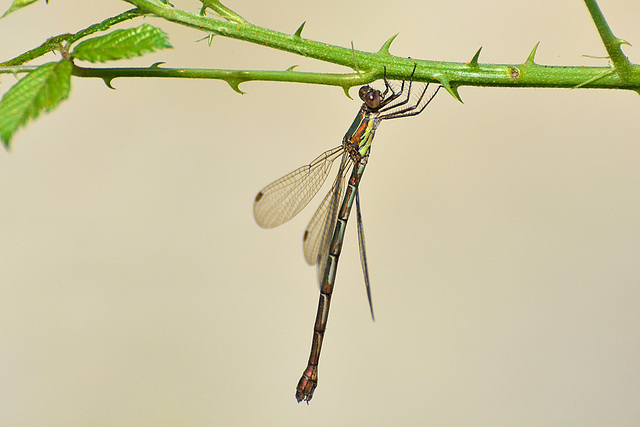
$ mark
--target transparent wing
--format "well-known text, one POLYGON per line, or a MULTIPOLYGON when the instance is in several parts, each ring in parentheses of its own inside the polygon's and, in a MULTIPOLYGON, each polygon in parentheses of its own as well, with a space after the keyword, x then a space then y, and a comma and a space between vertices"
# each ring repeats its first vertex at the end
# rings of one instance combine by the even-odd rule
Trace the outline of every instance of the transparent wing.
MULTIPOLYGON (((318 261, 318 256, 323 238, 330 230, 326 230, 329 226, 332 221, 328 217, 331 210, 337 210, 337 203, 335 199, 340 199, 344 188, 344 179, 349 165, 352 163, 347 153, 345 152, 341 161, 338 173, 331 188, 321 203, 311 219, 304 233, 303 240, 303 248, 306 262, 310 265, 315 265, 318 261)), ((335 214, 333 220, 335 223, 335 214)))
POLYGON ((255 219, 258 225, 263 228, 271 228, 276 227, 288 221, 301 211, 312 199, 325 181, 331 169, 333 163, 343 151, 343 147, 339 146, 323 153, 309 164, 301 167, 284 176, 263 188, 256 196, 253 209, 255 219))
POLYGON ((319 286, 321 289, 324 280, 323 276, 325 273, 330 274, 326 270, 326 266, 328 261, 331 242, 335 231, 337 220, 338 212, 342 203, 346 189, 346 181, 349 174, 350 166, 353 163, 349 157, 340 164, 345 164, 343 177, 339 181, 339 186, 334 193, 331 202, 329 206, 325 224, 323 228, 320 243, 317 254, 317 264, 316 268, 317 280, 319 286))
POLYGON ((371 316, 373 321, 375 321, 374 311, 373 311, 371 291, 369 279, 367 259, 366 256, 366 249, 364 231, 362 220, 360 204, 359 197, 359 189, 356 189, 356 203, 357 225, 359 248, 360 258, 364 277, 367 296, 370 308, 371 316))

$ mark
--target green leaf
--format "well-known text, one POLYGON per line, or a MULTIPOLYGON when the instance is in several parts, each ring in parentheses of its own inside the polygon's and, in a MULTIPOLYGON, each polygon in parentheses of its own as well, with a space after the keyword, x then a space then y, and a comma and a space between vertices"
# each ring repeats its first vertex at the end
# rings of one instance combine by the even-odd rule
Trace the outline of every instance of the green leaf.
POLYGON ((67 98, 70 88, 70 80, 72 65, 68 59, 57 62, 44 64, 23 78, 6 93, 0 102, 0 138, 8 149, 11 139, 16 130, 25 125, 29 120, 34 119, 43 111, 51 111, 63 100, 67 98))
POLYGON ((2 18, 15 11, 31 4, 40 0, 14 0, 12 4, 9 8, 2 16, 2 18))
POLYGON ((111 60, 124 59, 142 55, 149 52, 172 47, 169 43, 167 36, 163 31, 148 24, 144 24, 136 28, 117 30, 107 35, 90 39, 78 44, 72 52, 72 57, 91 62, 105 62, 111 60))

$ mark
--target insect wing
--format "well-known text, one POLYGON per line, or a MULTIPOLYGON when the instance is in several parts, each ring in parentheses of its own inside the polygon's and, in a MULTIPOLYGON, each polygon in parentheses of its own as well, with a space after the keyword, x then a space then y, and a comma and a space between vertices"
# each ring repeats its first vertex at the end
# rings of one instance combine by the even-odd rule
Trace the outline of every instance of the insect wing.
POLYGON ((306 262, 310 265, 315 265, 318 261, 318 255, 327 223, 327 217, 331 208, 336 203, 332 203, 334 198, 339 196, 342 191, 346 167, 351 162, 347 153, 343 153, 338 173, 331 188, 326 195, 309 222, 305 230, 303 237, 303 249, 306 262))
POLYGON ((255 219, 258 225, 263 228, 271 228, 276 227, 290 220, 302 210, 312 199, 325 181, 335 160, 343 150, 341 146, 325 152, 309 164, 301 167, 284 176, 263 188, 256 196, 253 209, 255 219))
POLYGON ((360 257, 364 278, 367 296, 370 308, 371 318, 375 321, 374 311, 373 311, 371 291, 369 279, 368 266, 366 254, 366 250, 364 230, 363 226, 359 196, 359 189, 356 189, 356 205, 357 227, 360 257))

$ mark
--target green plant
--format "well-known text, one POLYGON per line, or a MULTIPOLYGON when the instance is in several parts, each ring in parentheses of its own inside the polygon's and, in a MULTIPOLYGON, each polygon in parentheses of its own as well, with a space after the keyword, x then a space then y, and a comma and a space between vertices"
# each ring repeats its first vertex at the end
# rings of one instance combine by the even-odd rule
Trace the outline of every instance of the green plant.
MULTIPOLYGON (((121 77, 224 79, 236 92, 243 93, 238 86, 243 82, 255 80, 296 82, 340 86, 347 92, 349 88, 369 83, 382 77, 384 71, 390 79, 408 79, 416 63, 414 80, 439 83, 456 99, 461 100, 458 90, 460 86, 587 88, 622 89, 640 91, 640 67, 631 63, 622 52, 621 46, 627 42, 614 36, 595 0, 584 0, 608 53, 611 65, 602 67, 566 66, 543 66, 535 62, 536 45, 522 64, 485 64, 479 62, 480 48, 468 63, 448 62, 403 58, 392 55, 389 50, 395 36, 390 37, 377 52, 365 52, 302 38, 304 23, 292 34, 285 34, 253 25, 217 0, 200 0, 201 6, 199 13, 192 13, 177 9, 165 0, 125 0, 137 7, 72 34, 63 34, 51 38, 38 47, 0 64, 0 73, 29 73, 6 93, 0 105, 0 137, 7 148, 16 130, 44 111, 50 111, 68 96, 71 76, 103 79, 109 87, 113 79, 121 77), (220 36, 233 38, 352 68, 354 73, 342 74, 304 72, 295 71, 293 66, 284 71, 165 68, 158 63, 142 68, 100 68, 80 67, 77 62, 84 61, 95 63, 127 58, 170 47, 167 34, 148 24, 132 29, 114 31, 103 36, 87 39, 92 34, 110 29, 117 24, 145 16, 154 16, 205 32, 210 37, 220 36), (62 54, 62 60, 37 66, 28 66, 24 64, 54 50, 62 54), (206 17, 208 11, 215 12, 215 17, 206 17)), ((16 0, 5 15, 38 0, 16 0)))

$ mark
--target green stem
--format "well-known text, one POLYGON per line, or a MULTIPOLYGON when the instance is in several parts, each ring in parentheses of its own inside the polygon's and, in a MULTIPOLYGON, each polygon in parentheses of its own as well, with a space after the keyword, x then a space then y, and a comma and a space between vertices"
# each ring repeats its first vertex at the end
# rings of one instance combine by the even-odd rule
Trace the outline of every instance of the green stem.
POLYGON ((91 26, 74 34, 68 33, 52 37, 46 41, 40 46, 24 53, 17 57, 0 64, 1 67, 20 65, 51 52, 61 49, 63 43, 72 43, 91 34, 100 31, 104 31, 115 25, 128 20, 141 16, 143 14, 137 9, 132 9, 116 16, 107 19, 91 26))
MULTIPOLYGON (((228 22, 183 11, 155 0, 126 0, 144 11, 173 22, 212 34, 236 39, 352 68, 360 70, 349 77, 343 75, 338 78, 326 74, 298 73, 290 71, 279 72, 200 70, 183 70, 182 77, 190 73, 198 78, 221 78, 234 81, 263 80, 266 76, 277 77, 281 81, 294 81, 321 84, 335 84, 345 89, 381 78, 386 70, 387 78, 405 80, 410 77, 415 63, 417 67, 413 79, 419 81, 440 83, 458 99, 457 87, 462 86, 529 87, 572 88, 611 88, 640 90, 640 66, 627 64, 624 80, 619 73, 611 73, 609 67, 542 66, 534 62, 535 48, 523 64, 478 64, 478 53, 469 63, 444 62, 403 58, 389 54, 389 47, 395 36, 390 38, 378 52, 365 52, 318 42, 302 38, 299 30, 292 34, 286 34, 259 27, 247 22, 236 14, 239 18, 228 22)), ((149 75, 177 77, 181 70, 155 69, 149 75)), ((142 75, 151 69, 137 69, 142 75)), ((588 3, 596 3, 592 0, 584 0, 588 3)))
POLYGON ((341 74, 297 72, 290 69, 285 71, 225 70, 216 69, 162 68, 157 63, 150 67, 138 68, 87 68, 74 66, 73 75, 80 77, 103 79, 107 85, 111 88, 111 80, 121 77, 136 78, 178 78, 201 79, 212 79, 225 80, 236 92, 243 93, 239 88, 239 84, 248 81, 269 81, 292 82, 329 85, 347 88, 361 85, 376 80, 367 74, 341 74))
MULTIPOLYGON (((616 72, 622 81, 630 81, 633 79, 634 67, 621 50, 621 44, 631 45, 626 41, 615 37, 595 0, 584 0, 602 40, 616 72)), ((634 69, 637 73, 637 68, 634 69)))
POLYGON ((640 66, 631 64, 620 50, 620 45, 626 43, 613 35, 594 0, 585 0, 615 67, 542 66, 534 62, 536 46, 522 64, 483 64, 478 62, 480 50, 467 62, 445 62, 403 58, 391 55, 388 49, 396 36, 391 37, 377 52, 365 52, 306 39, 301 36, 304 24, 293 34, 286 34, 255 26, 221 4, 219 0, 202 0, 203 10, 210 9, 217 14, 216 19, 180 10, 161 0, 124 0, 138 7, 73 34, 67 34, 51 38, 41 46, 3 64, 10 67, 0 68, 0 73, 30 72, 30 67, 11 67, 61 47, 62 42, 71 43, 94 32, 105 30, 118 23, 139 16, 150 14, 215 35, 228 37, 348 67, 357 71, 347 74, 307 73, 293 71, 294 66, 285 71, 275 71, 162 68, 157 65, 143 68, 90 68, 74 67, 73 74, 80 77, 101 78, 109 85, 114 78, 124 77, 224 79, 234 90, 240 92, 239 84, 250 80, 283 81, 340 86, 346 91, 351 87, 366 84, 386 76, 391 79, 406 80, 412 75, 414 64, 418 65, 412 79, 419 81, 440 83, 459 100, 457 88, 461 86, 584 88, 626 89, 640 91, 640 66))
POLYGON ((248 22, 239 15, 234 12, 221 4, 219 0, 200 0, 203 4, 203 8, 201 14, 203 15, 207 8, 211 9, 222 17, 226 19, 231 22, 234 22, 240 24, 244 24, 248 22))
MULTIPOLYGON (((456 80, 470 86, 501 86, 573 88, 578 85, 588 88, 603 88, 612 89, 625 87, 609 67, 543 67, 536 64, 490 65, 480 65, 476 71, 466 69, 467 64, 439 62, 436 64, 456 73, 456 80), (503 76, 505 69, 520 77, 512 78, 503 76), (543 68, 544 75, 536 74, 537 68, 543 68)), ((158 66, 139 68, 94 68, 74 67, 74 75, 81 77, 99 78, 110 81, 120 77, 185 78, 225 80, 234 87, 246 81, 276 81, 331 85, 348 88, 369 83, 378 79, 377 74, 372 72, 366 73, 335 74, 325 73, 299 72, 290 70, 282 71, 234 70, 178 68, 162 68, 158 66)), ((414 61, 419 65, 413 80, 420 81, 431 81, 428 70, 418 73, 420 65, 428 61, 412 60, 408 66, 413 67, 414 61)), ((411 69, 406 73, 406 80, 411 75, 411 69)), ((631 90, 638 86, 629 86, 631 90)))

